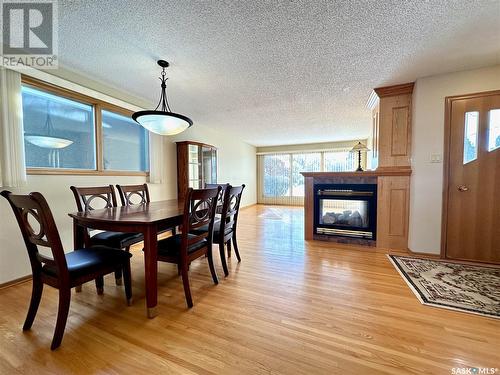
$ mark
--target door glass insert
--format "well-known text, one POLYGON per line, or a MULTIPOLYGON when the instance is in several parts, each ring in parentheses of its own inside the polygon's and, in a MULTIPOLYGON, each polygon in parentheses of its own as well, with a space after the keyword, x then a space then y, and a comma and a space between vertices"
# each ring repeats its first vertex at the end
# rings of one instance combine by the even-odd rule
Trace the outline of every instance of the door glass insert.
POLYGON ((488 123, 489 132, 488 151, 492 151, 500 147, 500 109, 494 109, 489 111, 489 125, 488 123))
POLYGON ((465 112, 465 122, 464 143, 463 164, 466 164, 477 159, 478 149, 478 132, 479 116, 479 112, 475 111, 470 112, 465 112))

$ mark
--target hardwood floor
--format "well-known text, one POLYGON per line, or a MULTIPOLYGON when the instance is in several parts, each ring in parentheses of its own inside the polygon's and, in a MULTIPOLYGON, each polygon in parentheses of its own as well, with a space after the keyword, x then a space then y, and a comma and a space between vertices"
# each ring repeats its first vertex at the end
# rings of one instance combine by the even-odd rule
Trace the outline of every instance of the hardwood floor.
POLYGON ((213 286, 206 259, 201 259, 192 264, 190 274, 194 308, 186 309, 181 280, 174 265, 159 263, 159 316, 149 321, 145 314, 143 259, 140 248, 133 250, 134 305, 127 308, 122 287, 115 286, 113 275, 105 279, 105 295, 96 295, 94 284, 85 284, 82 293, 72 295, 72 303, 62 347, 52 353, 50 347, 57 310, 57 292, 49 287, 45 289, 38 315, 31 331, 23 333, 21 329, 28 306, 31 286, 30 282, 0 290, 0 374, 32 373, 37 374, 143 374, 247 374, 451 374, 454 367, 500 367, 500 320, 421 305, 381 251, 345 248, 333 243, 304 242, 302 208, 254 206, 241 211, 238 232, 242 263, 238 264, 233 256, 229 262, 230 276, 224 279, 218 255, 214 253, 221 284, 213 286))

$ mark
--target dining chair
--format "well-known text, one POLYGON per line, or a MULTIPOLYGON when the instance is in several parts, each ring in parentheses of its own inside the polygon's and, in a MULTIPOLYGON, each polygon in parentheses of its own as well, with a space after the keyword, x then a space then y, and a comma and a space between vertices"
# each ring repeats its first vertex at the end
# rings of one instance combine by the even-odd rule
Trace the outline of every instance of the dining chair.
POLYGON ((61 345, 70 306, 71 294, 71 288, 95 279, 97 288, 103 287, 99 284, 103 276, 113 272, 118 269, 123 269, 126 298, 129 305, 132 301, 132 295, 130 265, 131 254, 118 249, 101 247, 77 249, 65 254, 58 231, 51 211, 43 195, 37 192, 33 192, 28 195, 15 195, 8 191, 4 190, 0 194, 7 199, 13 210, 19 226, 27 249, 32 271, 32 294, 30 304, 23 328, 24 331, 30 329, 34 321, 41 298, 44 283, 59 290, 59 304, 56 325, 51 346, 52 351, 61 345), (51 256, 45 255, 38 251, 40 246, 50 248, 51 256))
MULTIPOLYGON (((225 248, 227 245, 228 257, 231 255, 231 242, 234 247, 234 251, 239 263, 241 260, 237 242, 236 230, 240 204, 242 195, 245 185, 238 186, 234 187, 228 184, 224 196, 221 212, 221 220, 215 222, 213 232, 214 241, 213 242, 218 244, 222 264, 225 276, 229 276, 229 272, 225 255, 225 248)), ((209 229, 206 225, 196 230, 198 234, 209 229)))
POLYGON ((228 183, 224 184, 212 183, 206 183, 205 186, 206 189, 212 189, 216 188, 220 186, 222 189, 218 197, 217 201, 217 205, 216 214, 220 215, 222 208, 225 191, 230 184, 228 183))
POLYGON ((116 187, 118 191, 121 203, 124 206, 129 206, 137 204, 144 204, 150 202, 150 198, 148 186, 147 184, 133 185, 121 185, 117 184, 116 187))
MULTIPOLYGON (((74 195, 78 211, 83 212, 101 208, 111 208, 117 206, 116 195, 112 184, 107 186, 91 187, 79 187, 71 186, 70 188, 74 195)), ((91 236, 86 230, 85 243, 89 246, 99 245, 114 248, 123 249, 129 253, 130 246, 142 241, 143 237, 142 233, 131 233, 107 231, 101 231, 91 236)), ((121 285, 122 281, 121 275, 121 271, 117 270, 115 274, 116 285, 121 285)), ((102 293, 102 291, 97 292, 102 293)))
POLYGON ((217 198, 222 188, 219 187, 215 189, 204 189, 194 190, 189 187, 184 204, 184 210, 182 222, 182 233, 177 234, 167 238, 158 241, 158 260, 176 264, 182 276, 183 283, 186 301, 189 308, 193 307, 188 275, 188 267, 192 261, 202 256, 206 255, 209 265, 210 272, 214 283, 218 285, 218 278, 214 266, 212 253, 213 231, 217 198), (200 233, 194 233, 194 231, 204 225, 209 229, 200 233))
MULTIPOLYGON (((148 186, 147 184, 133 185, 121 185, 117 184, 116 187, 119 193, 119 195, 122 206, 129 206, 150 203, 150 196, 148 186)), ((175 227, 174 227, 159 231, 159 233, 163 233, 171 231, 172 235, 175 235, 176 231, 175 227)))

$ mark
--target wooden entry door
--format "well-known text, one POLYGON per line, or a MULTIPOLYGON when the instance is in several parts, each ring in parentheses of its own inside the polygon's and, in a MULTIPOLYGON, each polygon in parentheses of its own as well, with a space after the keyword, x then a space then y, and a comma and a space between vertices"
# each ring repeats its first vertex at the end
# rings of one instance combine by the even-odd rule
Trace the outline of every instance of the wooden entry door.
POLYGON ((500 91, 447 98, 447 131, 445 137, 448 152, 445 167, 445 183, 444 234, 443 250, 446 258, 495 263, 500 263, 500 91))

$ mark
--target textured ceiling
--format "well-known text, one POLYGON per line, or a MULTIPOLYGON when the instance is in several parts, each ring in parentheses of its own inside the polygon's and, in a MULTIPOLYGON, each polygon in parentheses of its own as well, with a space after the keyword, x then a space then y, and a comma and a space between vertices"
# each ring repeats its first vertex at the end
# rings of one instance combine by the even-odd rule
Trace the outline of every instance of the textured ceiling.
POLYGON ((156 104, 159 91, 159 69, 154 62, 160 57, 170 61, 168 91, 172 110, 189 116, 197 123, 235 135, 255 146, 332 141, 367 137, 370 131, 370 116, 365 104, 371 89, 382 85, 409 82, 419 77, 500 63, 500 0, 490 1, 457 0, 447 1, 348 1, 229 1, 59 0, 59 63, 64 67, 156 104))

